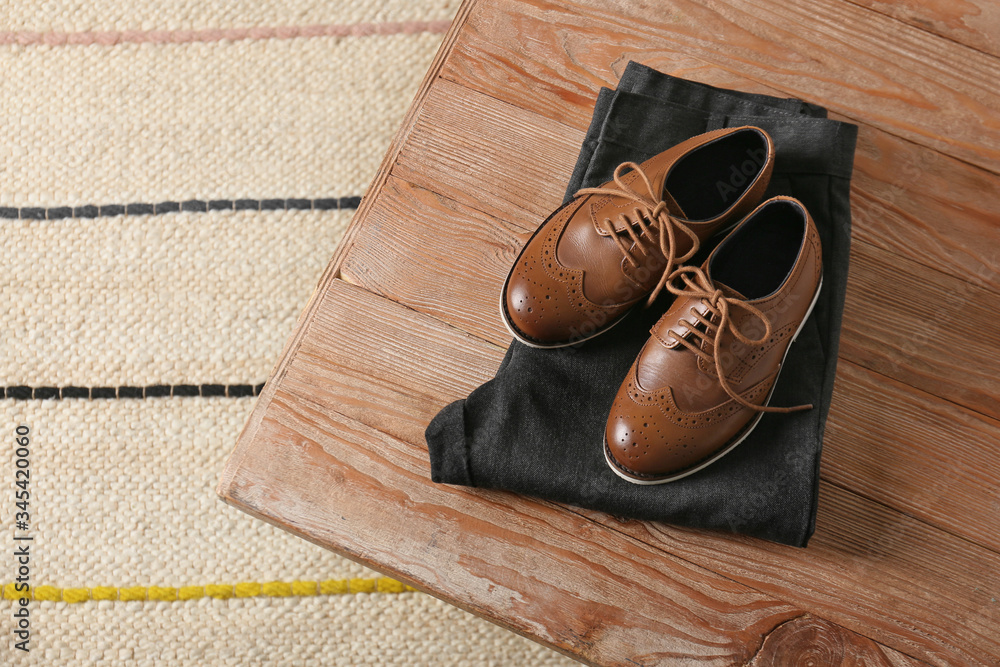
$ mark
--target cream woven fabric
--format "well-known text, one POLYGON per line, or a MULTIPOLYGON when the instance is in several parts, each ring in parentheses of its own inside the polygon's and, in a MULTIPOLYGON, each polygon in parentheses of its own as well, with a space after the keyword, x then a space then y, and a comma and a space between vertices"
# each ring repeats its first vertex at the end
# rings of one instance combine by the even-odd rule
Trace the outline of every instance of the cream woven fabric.
POLYGON ((424 594, 404 591, 395 582, 223 505, 213 493, 218 474, 254 402, 252 386, 264 382, 354 212, 352 199, 363 194, 437 47, 458 0, 238 0, 91 0, 87 2, 6 2, 0 20, 0 301, 4 324, 0 348, 0 431, 9 450, 0 460, 0 583, 8 584, 0 601, 0 664, 555 665, 569 660, 424 594), (31 653, 14 649, 15 535, 31 534, 31 653), (16 529, 14 431, 19 423, 31 426, 30 529, 16 529), (130 398, 128 389, 111 390, 112 398, 72 398, 65 388, 145 387, 155 385, 174 396, 130 398), (61 388, 62 398, 19 398, 44 395, 47 387, 61 388))

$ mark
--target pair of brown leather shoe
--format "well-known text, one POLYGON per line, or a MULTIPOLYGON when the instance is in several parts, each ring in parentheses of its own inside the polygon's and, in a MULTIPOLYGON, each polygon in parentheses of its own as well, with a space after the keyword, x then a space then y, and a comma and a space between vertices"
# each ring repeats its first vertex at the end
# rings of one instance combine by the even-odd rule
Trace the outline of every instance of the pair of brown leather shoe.
POLYGON ((819 235, 804 205, 790 197, 775 197, 757 206, 770 180, 774 159, 773 141, 764 130, 750 126, 712 131, 685 141, 639 165, 627 162, 616 169, 613 180, 598 188, 583 189, 543 223, 524 247, 505 282, 501 303, 503 321, 517 340, 532 347, 556 348, 580 343, 607 331, 640 302, 651 303, 665 289, 676 296, 671 307, 657 323, 621 385, 608 418, 603 449, 610 467, 622 478, 638 484, 657 484, 677 480, 701 469, 728 453, 749 434, 765 411, 782 412, 812 407, 774 408, 767 405, 786 354, 813 307, 821 286, 822 266, 819 235), (686 265, 705 241, 731 230, 700 267, 686 265))

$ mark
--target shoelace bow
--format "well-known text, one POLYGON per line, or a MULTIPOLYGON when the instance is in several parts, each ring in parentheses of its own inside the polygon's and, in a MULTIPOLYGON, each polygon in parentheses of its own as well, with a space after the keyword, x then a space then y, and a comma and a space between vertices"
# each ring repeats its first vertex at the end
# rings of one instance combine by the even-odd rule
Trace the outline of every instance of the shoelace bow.
POLYGON ((697 298, 707 305, 710 312, 706 315, 692 311, 697 321, 705 326, 705 331, 696 328, 696 323, 685 320, 680 321, 688 327, 691 334, 705 340, 712 339, 713 343, 711 354, 702 349, 700 342, 693 342, 671 330, 666 334, 707 362, 713 363, 721 386, 730 397, 744 406, 760 412, 786 413, 810 409, 812 405, 808 404, 791 407, 773 407, 755 404, 746 400, 733 390, 725 376, 721 361, 721 348, 722 334, 727 328, 736 339, 747 345, 757 346, 766 342, 772 334, 770 320, 759 309, 744 300, 727 296, 713 284, 702 269, 696 266, 686 266, 678 269, 667 277, 666 288, 677 296, 697 298), (731 308, 740 308, 763 323, 766 330, 760 339, 753 339, 743 335, 733 321, 731 315, 731 308), (679 277, 686 285, 682 288, 675 287, 673 281, 679 277), (712 321, 715 314, 719 317, 717 325, 712 321))
MULTIPOLYGON (((699 249, 700 239, 688 226, 667 212, 667 205, 660 194, 656 193, 647 174, 635 162, 624 162, 615 169, 613 179, 618 188, 602 187, 580 189, 577 194, 607 195, 629 199, 636 204, 632 211, 633 219, 625 212, 619 216, 624 224, 624 230, 644 256, 648 255, 646 243, 641 240, 641 234, 646 233, 651 240, 655 229, 660 251, 666 261, 661 278, 647 300, 647 306, 652 304, 664 288, 674 267, 690 259, 699 249), (622 180, 622 174, 628 167, 635 171, 645 186, 648 195, 641 193, 622 180), (692 240, 692 249, 682 256, 676 256, 676 230, 680 230, 692 240), (642 232, 637 234, 634 228, 637 222, 642 232)), ((638 264, 633 256, 630 248, 615 229, 612 219, 606 218, 600 224, 606 224, 611 238, 615 240, 625 258, 634 268, 638 268, 638 264)))

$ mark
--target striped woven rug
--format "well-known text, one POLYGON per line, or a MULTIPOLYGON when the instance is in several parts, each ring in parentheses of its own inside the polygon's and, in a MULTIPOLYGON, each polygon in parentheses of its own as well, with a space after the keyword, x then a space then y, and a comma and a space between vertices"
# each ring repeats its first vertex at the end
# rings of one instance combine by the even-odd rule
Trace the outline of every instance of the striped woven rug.
POLYGON ((6 450, 0 461, 0 664, 555 665, 568 659, 223 505, 214 494, 217 475, 288 335, 357 207, 457 7, 457 0, 240 0, 93 0, 89 2, 9 2, 0 16, 0 310, 0 425, 6 450))

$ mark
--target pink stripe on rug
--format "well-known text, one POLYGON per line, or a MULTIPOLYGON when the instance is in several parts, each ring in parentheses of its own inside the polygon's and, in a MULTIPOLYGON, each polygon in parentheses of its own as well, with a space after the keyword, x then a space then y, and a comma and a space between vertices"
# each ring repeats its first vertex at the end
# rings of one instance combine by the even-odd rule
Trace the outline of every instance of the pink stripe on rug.
POLYGON ((410 35, 424 33, 442 34, 450 27, 450 21, 407 21, 399 22, 313 25, 190 30, 147 30, 64 32, 38 32, 26 31, 0 32, 0 45, 47 45, 52 46, 75 45, 114 45, 124 43, 142 43, 163 44, 249 40, 306 38, 330 36, 335 37, 363 37, 377 35, 410 35))

